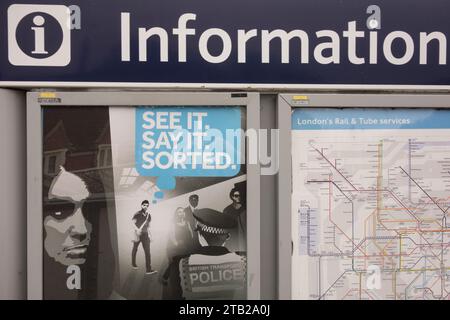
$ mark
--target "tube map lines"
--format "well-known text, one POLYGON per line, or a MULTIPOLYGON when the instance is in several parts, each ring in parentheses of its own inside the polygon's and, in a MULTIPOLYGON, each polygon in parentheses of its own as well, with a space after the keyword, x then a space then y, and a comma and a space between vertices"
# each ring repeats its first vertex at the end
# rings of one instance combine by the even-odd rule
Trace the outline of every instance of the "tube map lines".
POLYGON ((294 246, 292 272, 294 298, 309 299, 450 299, 450 138, 450 128, 450 115, 448 111, 425 110, 349 109, 299 109, 293 112, 292 151, 293 187, 292 202, 292 225, 294 246), (313 121, 319 118, 324 121, 313 121))

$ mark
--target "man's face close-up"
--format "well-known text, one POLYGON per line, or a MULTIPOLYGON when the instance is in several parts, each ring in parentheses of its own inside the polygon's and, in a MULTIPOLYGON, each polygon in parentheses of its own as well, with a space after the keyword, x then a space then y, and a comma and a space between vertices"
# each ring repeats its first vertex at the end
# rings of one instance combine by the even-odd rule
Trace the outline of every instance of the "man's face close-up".
POLYGON ((141 205, 141 207, 143 211, 147 211, 147 210, 149 206, 149 204, 145 203, 141 205))
POLYGON ((85 216, 85 212, 83 212, 83 206, 90 195, 85 183, 80 177, 61 169, 61 171, 53 180, 48 195, 48 205, 46 204, 46 210, 47 215, 44 221, 44 227, 46 234, 44 245, 47 254, 56 261, 67 266, 85 263, 92 230, 92 226, 85 216))
POLYGON ((198 197, 192 197, 189 199, 190 205, 194 208, 196 208, 198 205, 199 200, 198 197))

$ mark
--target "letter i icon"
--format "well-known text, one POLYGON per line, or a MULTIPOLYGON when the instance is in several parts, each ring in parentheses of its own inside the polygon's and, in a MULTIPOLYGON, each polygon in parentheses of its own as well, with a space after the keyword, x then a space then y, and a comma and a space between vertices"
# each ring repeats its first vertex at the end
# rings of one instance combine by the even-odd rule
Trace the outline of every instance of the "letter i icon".
POLYGON ((34 32, 35 38, 35 48, 33 52, 31 53, 36 54, 48 54, 48 53, 45 49, 45 30, 43 26, 45 22, 45 19, 41 16, 37 15, 39 16, 34 17, 33 22, 35 26, 31 28, 34 32))

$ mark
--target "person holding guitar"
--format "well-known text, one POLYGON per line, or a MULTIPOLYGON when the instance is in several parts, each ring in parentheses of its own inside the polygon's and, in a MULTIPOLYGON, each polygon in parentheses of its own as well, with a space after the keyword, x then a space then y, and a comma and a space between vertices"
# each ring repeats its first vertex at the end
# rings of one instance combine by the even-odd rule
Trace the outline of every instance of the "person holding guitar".
POLYGON ((146 264, 146 274, 152 274, 158 272, 151 268, 150 240, 149 231, 151 219, 150 213, 148 211, 149 203, 148 199, 141 202, 141 209, 133 215, 132 222, 133 220, 134 233, 132 253, 132 265, 133 269, 137 269, 136 258, 137 250, 140 243, 141 243, 144 251, 146 264))

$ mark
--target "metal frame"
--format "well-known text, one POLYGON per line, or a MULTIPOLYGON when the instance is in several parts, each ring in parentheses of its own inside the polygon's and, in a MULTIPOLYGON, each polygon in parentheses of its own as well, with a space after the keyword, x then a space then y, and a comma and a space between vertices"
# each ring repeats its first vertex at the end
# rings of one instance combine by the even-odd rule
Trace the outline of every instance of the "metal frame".
POLYGON ((375 108, 450 108, 450 95, 442 94, 312 94, 299 92, 299 94, 279 94, 277 104, 277 123, 280 130, 280 167, 277 181, 278 187, 278 243, 279 247, 278 256, 278 299, 292 299, 292 218, 291 197, 292 191, 291 128, 291 116, 292 108, 329 107, 344 108, 348 107, 375 108), (292 103, 294 100, 294 96, 303 96, 301 105, 292 103))
POLYGON ((278 92, 285 90, 357 90, 378 91, 382 90, 393 91, 446 91, 450 90, 450 85, 408 85, 386 84, 299 84, 273 83, 179 83, 157 82, 106 82, 46 81, 0 81, 0 87, 23 88, 114 88, 118 90, 125 89, 145 89, 150 90, 155 89, 186 90, 218 89, 227 90, 256 90, 273 92, 276 90, 278 92))
MULTIPOLYGON (((231 93, 176 93, 172 92, 160 93, 141 92, 137 93, 127 92, 52 92, 61 102, 50 103, 38 101, 43 92, 32 92, 27 95, 27 188, 27 236, 28 277, 27 281, 28 291, 28 299, 43 299, 43 270, 42 185, 42 146, 43 142, 42 129, 42 106, 60 105, 69 106, 91 106, 100 105, 113 107, 118 106, 153 105, 204 105, 213 106, 240 105, 246 107, 247 119, 247 129, 259 129, 260 116, 259 93, 240 93, 233 98, 231 93)), ((260 193, 255 191, 260 189, 260 164, 247 164, 247 262, 247 298, 255 300, 260 298, 260 193)))

